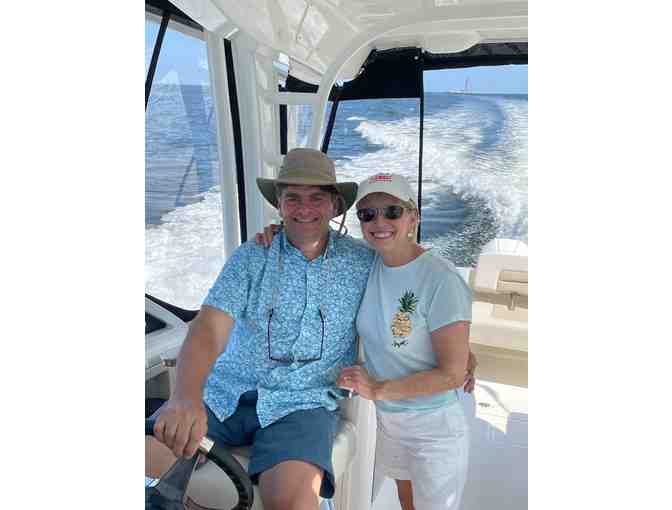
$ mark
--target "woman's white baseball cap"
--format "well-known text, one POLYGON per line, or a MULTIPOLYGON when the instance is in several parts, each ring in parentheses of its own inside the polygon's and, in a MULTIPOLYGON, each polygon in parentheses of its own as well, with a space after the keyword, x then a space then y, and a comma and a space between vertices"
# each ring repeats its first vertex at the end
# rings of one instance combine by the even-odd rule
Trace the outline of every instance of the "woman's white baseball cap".
POLYGON ((366 196, 373 193, 385 193, 395 197, 405 202, 413 201, 414 204, 416 201, 415 195, 408 182, 403 176, 397 174, 387 173, 378 173, 366 179, 359 183, 355 203, 356 204, 366 196))

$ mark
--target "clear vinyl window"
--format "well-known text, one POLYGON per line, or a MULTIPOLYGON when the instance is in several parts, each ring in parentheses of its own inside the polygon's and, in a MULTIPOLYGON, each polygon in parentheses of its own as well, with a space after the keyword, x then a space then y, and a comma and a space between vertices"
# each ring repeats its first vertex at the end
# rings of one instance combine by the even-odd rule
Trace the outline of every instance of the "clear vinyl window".
MULTIPOLYGON (((206 44, 198 33, 188 34, 170 23, 163 42, 145 116, 145 291, 158 298, 187 309, 198 309, 223 262, 222 214, 219 187, 219 162, 216 138, 216 120, 209 80, 206 44)), ((148 19, 146 23, 146 68, 147 70, 160 24, 148 19)))
MULTIPOLYGON (((528 149, 527 66, 500 66, 489 68, 455 69, 425 72, 422 209, 422 244, 433 246, 458 266, 473 268, 485 244, 495 239, 513 239, 528 243, 528 222, 527 155, 528 149)), ((358 182, 377 172, 390 172, 405 175, 417 193, 418 185, 419 134, 420 99, 380 99, 375 100, 344 101, 339 104, 328 154, 336 163, 339 179, 358 182)), ((352 236, 361 237, 361 230, 353 208, 348 214, 347 225, 352 236)))

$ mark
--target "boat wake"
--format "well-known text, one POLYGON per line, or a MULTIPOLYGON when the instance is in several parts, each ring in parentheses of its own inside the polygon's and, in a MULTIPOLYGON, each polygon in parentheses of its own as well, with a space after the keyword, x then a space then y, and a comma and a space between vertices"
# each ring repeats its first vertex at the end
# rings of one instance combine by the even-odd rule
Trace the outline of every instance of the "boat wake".
MULTIPOLYGON (((473 265, 481 247, 495 237, 507 237, 527 241, 527 102, 519 100, 496 100, 480 97, 470 97, 451 107, 426 116, 423 145, 422 220, 423 241, 439 246, 444 254, 459 265, 473 265)), ((417 114, 393 121, 364 120, 354 129, 373 149, 358 157, 338 160, 339 172, 344 178, 358 181, 379 171, 387 171, 404 175, 417 189, 418 157, 419 143, 417 114)), ((354 216, 347 224, 354 235, 362 235, 354 216)))
MULTIPOLYGON (((495 96, 427 94, 423 155, 422 200, 422 241, 433 246, 458 266, 473 266, 483 246, 494 237, 518 239, 528 243, 527 208, 527 99, 495 96)), ((191 172, 187 183, 191 186, 187 204, 176 201, 184 187, 184 165, 176 165, 172 175, 169 163, 156 160, 147 175, 148 224, 146 228, 146 291, 187 308, 198 308, 222 265, 221 201, 218 186, 211 187, 200 174, 212 174, 208 154, 216 153, 216 146, 209 147, 204 139, 200 149, 203 153, 196 162, 200 172, 191 172)), ((416 100, 383 101, 384 108, 365 104, 344 105, 346 127, 337 125, 329 154, 336 162, 339 179, 359 181, 377 172, 386 171, 404 175, 417 190, 419 120, 416 100)), ((355 215, 350 212, 346 223, 351 234, 361 238, 361 231, 355 215)), ((187 161, 194 158, 186 150, 181 158, 187 161)))

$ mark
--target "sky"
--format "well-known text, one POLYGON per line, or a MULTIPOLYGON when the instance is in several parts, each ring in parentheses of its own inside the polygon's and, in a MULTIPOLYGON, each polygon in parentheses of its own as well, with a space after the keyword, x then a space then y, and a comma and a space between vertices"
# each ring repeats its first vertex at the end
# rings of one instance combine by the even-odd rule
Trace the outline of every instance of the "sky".
MULTIPOLYGON (((466 82, 469 93, 528 94, 528 65, 510 65, 489 67, 439 70, 424 72, 425 92, 464 91, 466 82)), ((207 57, 204 42, 169 29, 165 37, 155 77, 155 83, 178 80, 183 84, 208 84, 207 57)), ((158 24, 151 22, 145 22, 145 70, 147 70, 158 30, 158 24)))
POLYGON ((427 92, 464 91, 466 82, 468 91, 475 93, 528 94, 528 65, 508 65, 506 66, 477 67, 458 69, 448 69, 424 72, 424 87, 427 92))

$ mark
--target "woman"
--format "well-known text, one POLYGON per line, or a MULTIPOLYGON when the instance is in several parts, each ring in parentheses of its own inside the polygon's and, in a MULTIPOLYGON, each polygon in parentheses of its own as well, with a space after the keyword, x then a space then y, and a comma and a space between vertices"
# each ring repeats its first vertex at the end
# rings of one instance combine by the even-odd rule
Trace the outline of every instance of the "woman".
MULTIPOLYGON (((377 418, 376 472, 395 479, 402 510, 458 509, 466 478, 468 461, 469 433, 459 396, 459 388, 471 393, 474 386, 473 371, 477 363, 470 352, 468 342, 471 317, 471 292, 451 263, 415 242, 419 216, 409 184, 401 175, 377 174, 360 183, 355 201, 364 239, 377 252, 357 318, 357 328, 365 355, 364 365, 344 368, 338 378, 337 384, 375 402, 377 418)), ((273 229, 267 228, 263 240, 269 245, 273 229)))
MULTIPOLYGON (((356 391, 361 397, 373 400, 376 406, 378 429, 376 451, 376 471, 396 480, 402 510, 455 509, 459 507, 467 470, 469 433, 457 390, 463 385, 470 353, 468 342, 471 313, 471 292, 451 263, 415 242, 419 217, 410 186, 402 176, 390 174, 377 174, 360 183, 356 200, 357 213, 364 238, 377 253, 357 319, 357 328, 365 355, 365 365, 345 368, 338 378, 337 385, 356 391)), ((473 389, 473 378, 469 378, 467 390, 473 389)))

